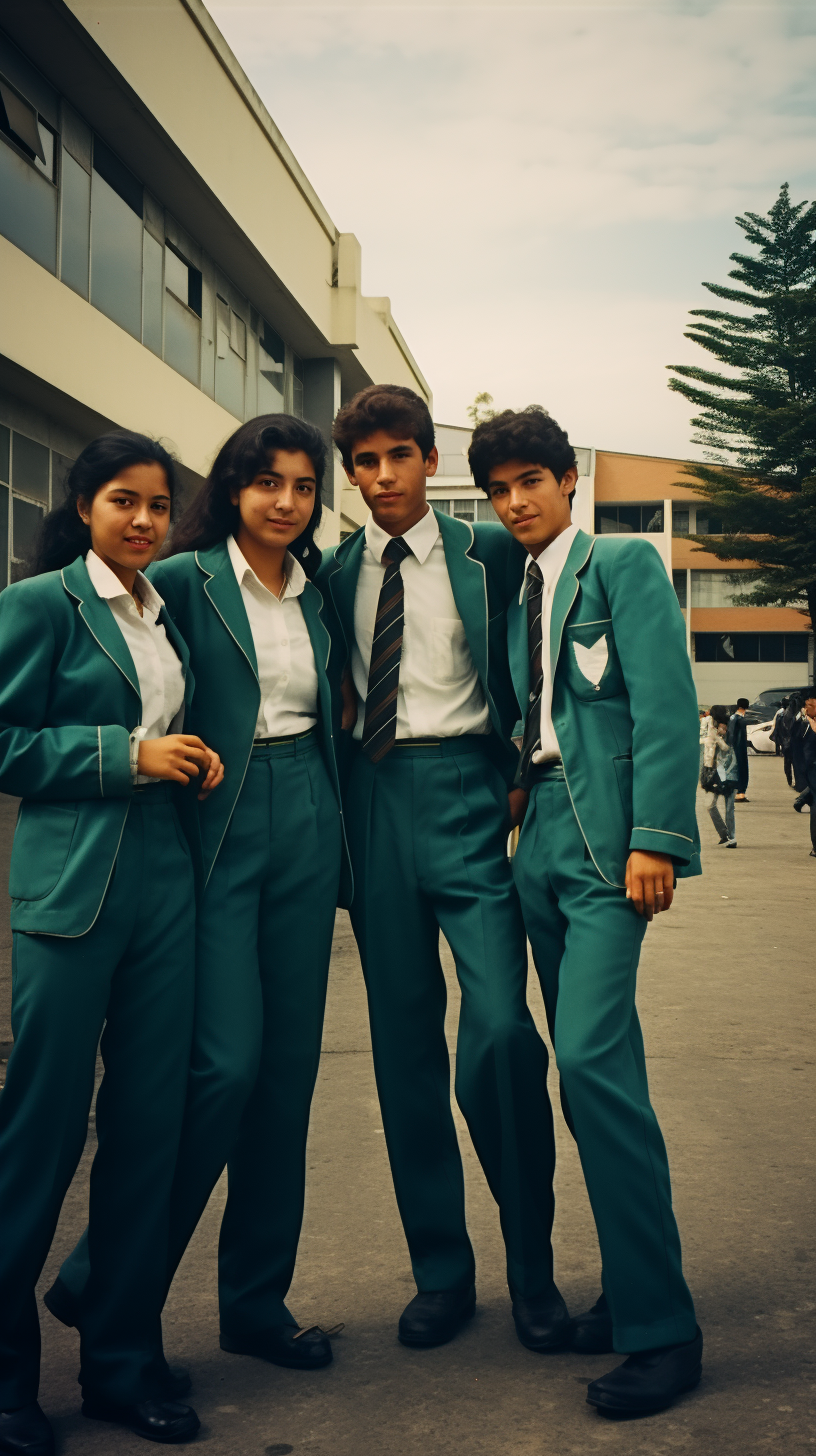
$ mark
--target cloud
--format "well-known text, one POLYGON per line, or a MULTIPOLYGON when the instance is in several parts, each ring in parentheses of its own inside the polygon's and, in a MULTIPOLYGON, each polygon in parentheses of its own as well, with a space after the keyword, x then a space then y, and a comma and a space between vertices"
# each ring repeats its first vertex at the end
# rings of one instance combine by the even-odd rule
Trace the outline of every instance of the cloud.
POLYGON ((536 396, 533 365, 543 355, 571 360, 560 384, 565 418, 583 418, 594 443, 664 454, 689 450, 686 408, 666 392, 664 364, 692 356, 682 337, 686 308, 701 303, 700 279, 725 276, 728 252, 740 241, 732 218, 745 210, 766 211, 786 179, 796 197, 816 195, 816 9, 811 5, 643 4, 403 4, 217 4, 211 10, 337 224, 362 240, 365 291, 390 295, 398 322, 434 390, 439 418, 460 419, 474 389, 487 388, 505 404, 536 396), (598 383, 615 372, 617 409, 598 383))

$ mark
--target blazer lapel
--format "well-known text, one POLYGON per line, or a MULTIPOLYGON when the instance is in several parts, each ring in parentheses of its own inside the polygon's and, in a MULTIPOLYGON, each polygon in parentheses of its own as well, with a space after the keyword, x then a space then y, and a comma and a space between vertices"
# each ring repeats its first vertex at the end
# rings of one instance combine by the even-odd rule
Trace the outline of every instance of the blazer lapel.
POLYGON ((468 524, 445 514, 435 512, 443 545, 453 597, 464 627, 474 664, 485 692, 489 694, 488 681, 488 603, 485 567, 468 554, 474 540, 473 532, 468 524))
POLYGON ((354 608, 356 592, 365 544, 365 529, 361 529, 349 543, 342 543, 335 553, 334 560, 336 564, 328 576, 329 590, 344 633, 348 653, 351 653, 355 639, 354 626, 354 608))
POLYGON ((190 670, 190 654, 186 643, 163 605, 158 620, 164 627, 167 635, 181 661, 185 687, 185 702, 188 706, 192 699, 194 684, 193 676, 190 670))
POLYGON ((563 628, 578 591, 578 575, 590 557, 594 544, 594 539, 580 528, 573 542, 556 586, 552 605, 550 625, 550 677, 554 679, 562 638, 563 628))
POLYGON ((238 582, 225 543, 221 542, 214 547, 195 553, 196 562, 207 578, 204 589, 215 610, 246 659, 256 680, 258 679, 257 660, 251 631, 238 582))
POLYGON ((308 580, 300 597, 301 609, 311 642, 322 688, 328 666, 331 646, 331 637, 321 617, 322 597, 320 591, 308 580))
POLYGON ((141 702, 138 676, 129 649, 107 602, 100 597, 93 586, 83 558, 79 557, 62 570, 61 574, 64 587, 79 603, 79 612, 92 635, 102 650, 113 662, 127 680, 141 702))

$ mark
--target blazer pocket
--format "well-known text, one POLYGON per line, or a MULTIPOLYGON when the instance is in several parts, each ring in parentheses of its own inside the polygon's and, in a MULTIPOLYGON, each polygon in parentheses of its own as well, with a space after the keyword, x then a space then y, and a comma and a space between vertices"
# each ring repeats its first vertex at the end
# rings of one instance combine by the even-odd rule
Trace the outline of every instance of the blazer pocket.
POLYGON ((30 901, 42 899, 51 893, 59 881, 66 867, 78 818, 78 808, 44 803, 30 803, 24 801, 20 809, 12 847, 9 892, 12 899, 30 901))
POLYGON ((432 668, 434 680, 439 683, 450 683, 458 681, 466 675, 470 666, 470 652, 464 627, 460 619, 431 618, 432 647, 432 668))

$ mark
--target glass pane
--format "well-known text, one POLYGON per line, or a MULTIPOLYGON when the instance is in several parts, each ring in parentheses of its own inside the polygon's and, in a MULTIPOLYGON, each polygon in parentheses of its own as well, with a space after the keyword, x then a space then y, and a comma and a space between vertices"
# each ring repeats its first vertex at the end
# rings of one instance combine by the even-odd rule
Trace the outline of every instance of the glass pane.
POLYGON ((9 492, 8 486, 1 486, 0 491, 0 591, 8 584, 8 544, 9 492))
POLYGON ((52 484, 51 499, 52 507, 59 504, 66 498, 68 476, 75 460, 52 450, 52 484))
POLYGON ((672 510, 672 531, 674 535, 689 535, 689 510, 672 510))
POLYGON ((692 570, 692 607, 722 607, 732 605, 734 595, 739 593, 741 587, 732 585, 729 580, 731 573, 717 570, 692 570))
MULTIPOLYGON (((9 482, 10 476, 9 470, 10 466, 10 430, 5 426, 0 426, 0 481, 9 482)), ((2 545, 0 542, 0 554, 2 554, 2 545)))
POLYGON ((141 338, 142 249, 143 225, 134 211, 101 176, 95 169, 92 182, 91 237, 91 302, 115 322, 138 339, 141 338))
POLYGON ((56 273, 57 210, 58 192, 35 168, 0 137, 0 232, 19 248, 52 273, 56 273))
POLYGON ((724 635, 718 639, 718 660, 723 661, 736 661, 736 656, 734 644, 731 635, 724 635))
POLYGON ((85 298, 88 297, 90 247, 90 200, 91 180, 88 174, 67 151, 63 150, 61 195, 62 201, 61 280, 85 298))
POLYGON ((142 342, 161 358, 162 350, 162 272, 164 251, 160 243, 149 233, 145 230, 143 236, 143 297, 142 320, 142 342))
POLYGON ((48 505, 49 477, 49 448, 15 431, 13 436, 11 465, 12 471, 12 484, 15 489, 42 501, 48 505))
POLYGON ((591 451, 585 448, 575 447, 575 453, 579 477, 588 477, 590 474, 591 460, 591 451))
POLYGON ((672 575, 673 585, 677 596, 678 602, 681 608, 687 608, 687 572, 684 570, 673 570, 672 575))
POLYGON ((785 635, 785 659, 787 662, 808 663, 808 636, 806 632, 785 635))
POLYGON ((303 418, 303 384, 302 365, 300 359, 294 355, 293 364, 293 414, 299 418, 303 418))
POLYGON ((284 411, 284 381, 285 347, 283 341, 263 320, 259 333, 259 362, 258 405, 259 413, 279 413, 284 411))
POLYGON ((475 519, 475 507, 476 503, 472 500, 455 500, 453 506, 453 515, 458 519, 471 522, 475 519))
POLYGON ((13 497, 12 536, 12 559, 19 563, 27 563, 32 555, 44 513, 40 507, 26 501, 13 497))
POLYGON ((247 353, 246 346, 246 324, 234 311, 230 310, 230 347, 242 360, 246 360, 247 353))
POLYGON ((55 136, 51 129, 38 118, 37 125, 44 161, 40 156, 35 157, 35 165, 50 181, 54 182, 55 136))
POLYGON ((715 535, 722 534, 723 530, 721 519, 702 511, 698 507, 696 522, 696 534, 705 535, 715 535))
POLYGON ((431 502, 434 509, 444 514, 451 515, 451 504, 450 500, 444 499, 436 499, 431 502))
POLYGON ((759 659, 763 662, 781 662, 785 660, 785 638, 783 633, 763 633, 758 636, 759 648, 759 659))
POLYGON ((618 506, 618 533, 641 533, 641 508, 637 506, 618 506))
POLYGON ((694 650, 695 660, 699 662, 713 662, 717 660, 717 648, 719 639, 715 634, 707 633, 695 633, 694 638, 694 650))
POLYGON ((595 534, 618 534, 617 508, 613 506, 600 506, 595 509, 595 534))
POLYGON ((188 265, 168 246, 165 251, 165 286, 174 293, 178 300, 186 304, 188 300, 189 284, 189 272, 188 265))
MULTIPOLYGON (((200 353, 200 324, 197 317, 168 292, 166 296, 164 357, 166 362, 194 384, 199 383, 200 353)), ((244 394, 241 388, 241 401, 244 394)))
POLYGON ((477 521, 488 521, 498 523, 498 518, 490 500, 485 498, 477 501, 476 517, 477 521))
POLYGON ((738 662, 755 662, 760 660, 759 645, 759 634, 739 633, 732 636, 732 641, 734 649, 734 660, 738 662))
POLYGON ((641 506, 641 521, 642 531, 648 533, 663 532, 664 526, 664 507, 658 503, 641 506))

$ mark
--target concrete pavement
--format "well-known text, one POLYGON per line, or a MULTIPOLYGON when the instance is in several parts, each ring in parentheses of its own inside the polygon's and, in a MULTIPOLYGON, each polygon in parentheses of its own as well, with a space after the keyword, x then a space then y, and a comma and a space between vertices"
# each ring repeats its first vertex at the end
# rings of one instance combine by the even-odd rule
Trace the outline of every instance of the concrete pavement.
MULTIPOLYGON (((536 1356, 518 1345, 510 1318, 498 1217, 460 1120, 471 1228, 478 1261, 478 1315, 450 1346, 427 1352, 406 1351, 395 1341, 396 1318, 414 1290, 391 1185, 372 1073, 360 966, 346 916, 338 916, 325 1043, 310 1140, 308 1210, 290 1308, 302 1324, 346 1322, 332 1368, 308 1376, 219 1352, 214 1258, 224 1187, 213 1198, 172 1290, 164 1321, 168 1357, 191 1367, 204 1444, 214 1456, 488 1456, 542 1456, 546 1453, 698 1453, 740 1456, 811 1451, 816 1445, 816 1343, 813 1328, 816 1252, 813 1221, 813 973, 816 932, 816 861, 810 859, 807 817, 793 815, 779 760, 753 760, 749 804, 737 808, 738 850, 720 850, 701 802, 706 875, 681 885, 675 905, 646 935, 639 994, 653 1098, 668 1144, 687 1272, 706 1339, 704 1383, 669 1412, 638 1422, 608 1423, 585 1405, 585 1384, 611 1366, 610 1356, 536 1356)), ((76 1337, 43 1312, 43 1406, 54 1422, 61 1453, 97 1456, 146 1451, 137 1437, 80 1418, 76 1337)), ((573 1313, 594 1302, 600 1261, 575 1147, 558 1114, 556 1277, 573 1313)), ((91 1131, 85 1157, 70 1192, 42 1284, 44 1288, 85 1221, 91 1131)), ((458 1014, 455 976, 448 956, 451 1042, 458 1014)), ((545 1023, 537 982, 531 977, 530 1000, 543 1032, 545 1023)), ((6 987, 0 1012, 0 1041, 9 1038, 6 987)))

